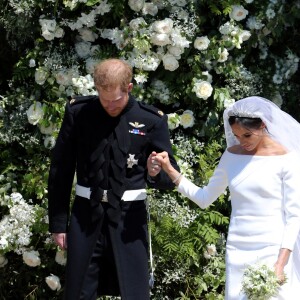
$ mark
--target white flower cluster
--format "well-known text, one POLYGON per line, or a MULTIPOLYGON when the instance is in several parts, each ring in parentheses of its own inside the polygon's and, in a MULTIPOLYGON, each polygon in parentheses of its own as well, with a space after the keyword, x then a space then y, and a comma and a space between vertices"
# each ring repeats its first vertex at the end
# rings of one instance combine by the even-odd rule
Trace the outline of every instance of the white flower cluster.
POLYGON ((222 39, 227 42, 229 42, 233 45, 227 50, 232 50, 235 46, 237 49, 241 49, 241 47, 242 43, 246 41, 250 38, 251 34, 250 31, 242 29, 239 26, 235 25, 234 21, 229 21, 219 27, 219 31, 222 35, 222 39))
MULTIPOLYGON (((129 24, 130 35, 125 37, 123 30, 117 29, 105 29, 100 31, 101 37, 106 39, 110 39, 119 49, 123 49, 125 46, 130 44, 132 46, 132 50, 127 53, 127 58, 131 65, 139 69, 147 71, 155 71, 162 61, 165 70, 174 71, 179 67, 179 61, 183 53, 185 48, 188 48, 191 41, 189 41, 181 30, 180 26, 174 26, 174 21, 170 18, 166 18, 162 20, 157 20, 150 24, 147 24, 143 17, 138 17, 138 18, 131 20, 129 24)), ((141 4, 145 5, 144 1, 132 1, 132 5, 136 10, 141 4)))
POLYGON ((257 262, 256 264, 250 265, 244 270, 242 285, 242 292, 246 294, 248 300, 267 300, 273 297, 276 297, 278 290, 280 286, 278 279, 275 273, 273 268, 263 263, 257 262))
POLYGON ((18 253, 22 252, 22 249, 30 244, 32 234, 31 230, 31 226, 35 223, 35 216, 36 210, 35 206, 28 204, 23 198, 21 194, 17 193, 12 193, 10 197, 10 201, 8 202, 9 214, 3 217, 0 222, 0 250, 5 252, 10 251, 14 251, 18 253))
POLYGON ((41 26, 42 34, 42 35, 46 40, 50 41, 54 39, 55 38, 62 38, 64 35, 64 30, 60 27, 59 27, 54 19, 52 20, 40 18, 39 22, 41 26))
POLYGON ((296 54, 292 53, 289 49, 286 54, 286 58, 284 59, 285 58, 278 59, 280 58, 275 58, 275 64, 276 70, 274 75, 273 76, 273 82, 276 84, 280 84, 284 81, 289 79, 298 71, 299 63, 299 58, 296 54))

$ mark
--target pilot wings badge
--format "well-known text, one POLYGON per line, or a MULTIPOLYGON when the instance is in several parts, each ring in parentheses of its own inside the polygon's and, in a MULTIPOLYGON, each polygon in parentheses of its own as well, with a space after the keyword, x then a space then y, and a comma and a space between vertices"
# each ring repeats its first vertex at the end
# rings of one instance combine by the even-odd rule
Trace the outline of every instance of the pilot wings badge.
POLYGON ((139 122, 129 122, 130 125, 135 128, 141 128, 145 126, 144 124, 140 124, 139 122))

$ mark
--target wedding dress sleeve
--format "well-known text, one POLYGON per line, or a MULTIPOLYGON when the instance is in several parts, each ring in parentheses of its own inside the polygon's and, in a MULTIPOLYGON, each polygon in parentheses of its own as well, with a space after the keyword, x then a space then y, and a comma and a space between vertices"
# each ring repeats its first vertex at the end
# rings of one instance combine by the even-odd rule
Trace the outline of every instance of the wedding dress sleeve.
POLYGON ((223 164, 224 158, 224 154, 221 159, 219 164, 215 170, 207 185, 201 188, 193 183, 185 177, 182 178, 178 187, 178 191, 182 194, 187 197, 195 203, 201 208, 203 209, 207 207, 217 199, 225 190, 228 185, 227 173, 223 164))
POLYGON ((289 156, 285 163, 283 174, 284 196, 284 210, 285 224, 286 224, 282 241, 282 248, 293 250, 296 242, 297 236, 299 235, 300 225, 300 168, 300 163, 299 159, 295 156, 289 156))

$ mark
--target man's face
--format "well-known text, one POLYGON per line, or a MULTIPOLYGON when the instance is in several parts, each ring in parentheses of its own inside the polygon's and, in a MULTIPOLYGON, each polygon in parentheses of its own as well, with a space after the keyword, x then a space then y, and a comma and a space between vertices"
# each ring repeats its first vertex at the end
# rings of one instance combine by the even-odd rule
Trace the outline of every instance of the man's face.
POLYGON ((123 110, 126 106, 128 102, 129 94, 128 94, 132 89, 132 83, 129 83, 127 91, 122 91, 120 87, 118 87, 114 89, 105 90, 100 88, 97 88, 100 102, 107 114, 111 116, 111 117, 115 117, 119 115, 123 110))

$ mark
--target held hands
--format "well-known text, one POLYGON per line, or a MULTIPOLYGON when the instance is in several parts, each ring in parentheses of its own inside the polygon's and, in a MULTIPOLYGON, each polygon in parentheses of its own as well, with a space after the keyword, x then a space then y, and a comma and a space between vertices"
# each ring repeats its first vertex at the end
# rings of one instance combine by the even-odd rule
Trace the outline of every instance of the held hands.
POLYGON ((157 159, 157 153, 153 151, 149 156, 147 162, 147 167, 149 176, 154 177, 158 175, 158 174, 161 170, 161 164, 157 159))
POLYGON ((168 153, 165 151, 159 153, 153 152, 151 153, 148 159, 147 165, 148 167, 148 172, 150 176, 155 176, 150 174, 157 174, 160 172, 161 168, 166 172, 174 184, 179 185, 179 184, 181 180, 182 174, 177 171, 172 165, 169 158, 168 153))

